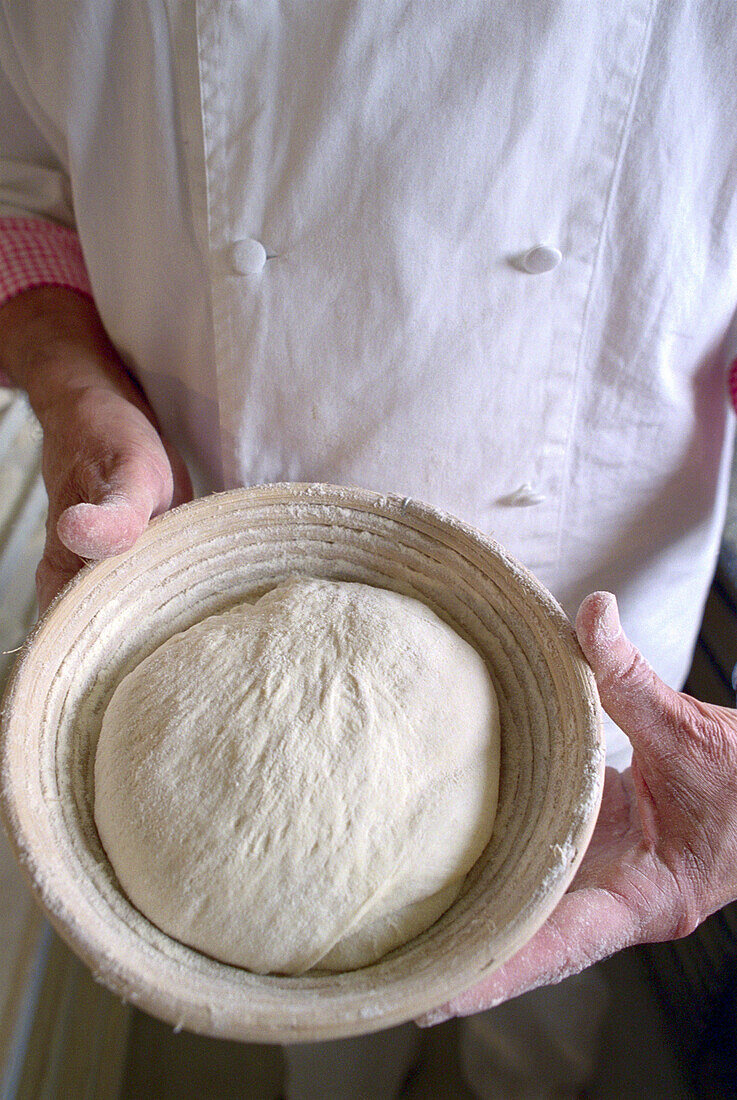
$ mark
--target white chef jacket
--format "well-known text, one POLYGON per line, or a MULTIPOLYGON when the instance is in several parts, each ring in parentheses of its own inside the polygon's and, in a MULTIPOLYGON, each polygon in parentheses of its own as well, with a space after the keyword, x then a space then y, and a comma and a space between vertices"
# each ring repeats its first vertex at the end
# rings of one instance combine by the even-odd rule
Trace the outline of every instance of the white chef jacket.
MULTIPOLYGON (((732 0, 461 0, 457 2, 192 0, 1 0, 0 216, 37 214, 77 227, 98 309, 112 340, 143 385, 165 431, 203 461, 212 488, 285 480, 342 482, 419 498, 456 514, 498 539, 554 591, 570 614, 593 588, 617 593, 626 630, 667 682, 679 686, 686 674, 722 528, 733 426, 725 382, 737 288, 737 134, 734 79, 737 26, 732 0)), ((612 760, 627 761, 627 739, 609 730, 612 760)))

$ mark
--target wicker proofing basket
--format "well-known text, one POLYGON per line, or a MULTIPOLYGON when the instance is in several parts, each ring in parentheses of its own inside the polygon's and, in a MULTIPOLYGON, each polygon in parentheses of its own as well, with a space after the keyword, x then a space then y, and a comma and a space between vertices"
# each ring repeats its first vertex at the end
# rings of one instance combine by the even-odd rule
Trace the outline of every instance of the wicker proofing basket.
POLYGON ((540 927, 566 889, 589 841, 600 802, 604 762, 599 705, 593 678, 579 650, 570 623, 550 594, 500 547, 465 524, 417 502, 355 489, 292 483, 218 494, 178 509, 154 521, 131 551, 85 569, 55 602, 25 643, 2 706, 2 809, 11 841, 36 895, 56 929, 103 983, 127 1000, 174 1024, 214 1036, 257 1041, 311 1041, 372 1031, 408 1020, 477 982, 512 955, 540 927), (294 574, 360 581, 419 597, 475 646, 487 660, 499 696, 502 733, 502 770, 498 814, 489 846, 469 875, 460 898, 428 931, 371 966, 354 972, 286 977, 261 976, 218 962, 166 936, 133 908, 121 891, 100 844, 93 820, 93 758, 105 707, 120 679, 172 634, 294 574))

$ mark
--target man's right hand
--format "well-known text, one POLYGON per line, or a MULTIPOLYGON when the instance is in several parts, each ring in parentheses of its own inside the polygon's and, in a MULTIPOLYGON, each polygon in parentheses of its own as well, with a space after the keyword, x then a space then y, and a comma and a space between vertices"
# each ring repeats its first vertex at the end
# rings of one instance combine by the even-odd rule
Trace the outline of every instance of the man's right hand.
POLYGON ((0 336, 4 350, 0 364, 13 382, 26 390, 43 430, 43 474, 49 498, 46 544, 35 578, 41 613, 87 559, 102 559, 131 547, 153 517, 191 498, 192 488, 186 466, 174 448, 160 437, 150 405, 128 374, 105 334, 91 300, 57 287, 24 292, 0 308, 0 336))
POLYGON ((163 441, 150 420, 135 405, 115 393, 93 388, 77 392, 46 409, 43 421, 43 474, 49 498, 45 551, 35 574, 39 606, 42 613, 62 587, 76 574, 85 559, 101 559, 130 548, 153 517, 191 497, 191 485, 185 465, 176 451, 163 441))

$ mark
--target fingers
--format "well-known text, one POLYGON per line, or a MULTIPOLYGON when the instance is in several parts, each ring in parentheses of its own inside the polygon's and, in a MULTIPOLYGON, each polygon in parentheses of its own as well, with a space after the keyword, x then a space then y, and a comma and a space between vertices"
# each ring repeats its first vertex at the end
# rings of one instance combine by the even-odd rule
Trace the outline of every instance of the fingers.
POLYGON ((173 490, 172 497, 169 507, 174 508, 193 499, 193 488, 189 471, 179 452, 165 437, 162 442, 169 461, 173 479, 173 490))
POLYGON ((529 943, 487 979, 444 1004, 416 1019, 420 1027, 433 1026, 452 1017, 472 1015, 543 985, 555 984, 638 940, 638 922, 629 907, 617 895, 596 889, 580 889, 564 895, 553 914, 529 943))
POLYGON ((575 622, 580 645, 594 673, 602 705, 609 715, 629 736, 636 748, 646 748, 654 741, 662 740, 664 730, 676 731, 677 724, 672 719, 679 707, 679 695, 664 684, 622 630, 615 597, 608 592, 594 592, 582 602, 575 622))
POLYGON ((50 554, 47 550, 37 568, 35 577, 37 598, 40 614, 44 614, 48 607, 56 596, 80 569, 84 563, 74 555, 69 555, 69 562, 61 561, 58 556, 50 554))
POLYGON ((593 670, 604 707, 632 740, 636 751, 630 778, 621 777, 619 788, 611 780, 591 847, 569 892, 534 938, 488 979, 416 1021, 425 1027, 451 1017, 479 1012, 541 985, 555 983, 634 943, 675 938, 692 930, 704 916, 734 895, 734 791, 729 789, 735 770, 732 756, 724 752, 731 728, 725 711, 699 704, 665 686, 621 629, 614 595, 598 591, 583 601, 575 623, 581 647, 593 670))

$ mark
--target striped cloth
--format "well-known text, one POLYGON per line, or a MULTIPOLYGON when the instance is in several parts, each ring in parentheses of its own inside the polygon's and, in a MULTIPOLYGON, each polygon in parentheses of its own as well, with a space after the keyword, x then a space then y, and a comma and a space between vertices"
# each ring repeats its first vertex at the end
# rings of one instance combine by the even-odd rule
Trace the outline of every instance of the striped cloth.
MULTIPOLYGON (((26 217, 22 218, 0 218, 0 305, 21 291, 47 285, 54 285, 69 288, 91 296, 92 292, 78 236, 74 230, 62 225, 38 218, 26 217)), ((737 411, 737 358, 728 372, 728 388, 733 406, 737 411)), ((0 386, 4 380, 0 374, 0 386)))

